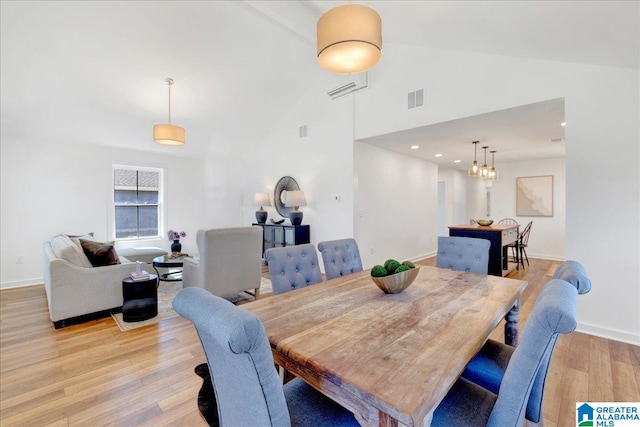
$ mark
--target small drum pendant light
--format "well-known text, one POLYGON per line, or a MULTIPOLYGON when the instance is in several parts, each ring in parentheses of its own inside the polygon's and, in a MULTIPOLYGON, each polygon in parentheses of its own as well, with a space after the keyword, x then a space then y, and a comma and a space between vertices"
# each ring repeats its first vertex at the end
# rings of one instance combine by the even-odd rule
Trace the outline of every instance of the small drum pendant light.
POLYGON ((329 71, 342 74, 364 72, 377 64, 381 56, 382 39, 381 28, 381 19, 378 13, 370 7, 357 4, 346 4, 329 9, 317 22, 317 55, 320 66, 329 71))
POLYGON ((171 86, 174 81, 170 78, 166 78, 165 81, 168 87, 168 124, 155 124, 153 130, 153 138, 155 142, 160 144, 176 146, 185 144, 185 129, 179 126, 173 125, 171 123, 171 86))

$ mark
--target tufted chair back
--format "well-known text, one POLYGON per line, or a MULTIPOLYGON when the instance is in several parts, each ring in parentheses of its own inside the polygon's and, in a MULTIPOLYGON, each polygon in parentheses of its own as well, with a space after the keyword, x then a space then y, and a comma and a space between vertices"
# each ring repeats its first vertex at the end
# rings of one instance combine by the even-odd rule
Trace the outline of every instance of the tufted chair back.
POLYGON ((319 265, 316 250, 314 244, 305 244, 301 245, 266 249, 265 260, 268 265, 274 294, 283 293, 317 283, 322 281, 322 274, 319 265))
POLYGON ((239 308, 227 301, 197 287, 182 289, 174 299, 172 304, 176 312, 193 323, 196 329, 207 359, 215 392, 218 416, 221 426, 290 426, 289 412, 281 384, 273 360, 271 349, 263 326, 255 315, 239 308))
POLYGON ((468 272, 483 274, 488 274, 488 268, 490 241, 485 239, 462 237, 450 237, 440 236, 438 239, 438 249, 437 254, 436 267, 468 272))
POLYGON ((363 270, 362 264, 357 244, 354 238, 320 242, 318 248, 322 256, 326 276, 327 280, 361 271, 363 270))
POLYGON ((560 264, 554 273, 553 278, 564 280, 575 286, 579 294, 585 294, 589 292, 591 288, 591 281, 584 267, 577 261, 568 260, 560 264))

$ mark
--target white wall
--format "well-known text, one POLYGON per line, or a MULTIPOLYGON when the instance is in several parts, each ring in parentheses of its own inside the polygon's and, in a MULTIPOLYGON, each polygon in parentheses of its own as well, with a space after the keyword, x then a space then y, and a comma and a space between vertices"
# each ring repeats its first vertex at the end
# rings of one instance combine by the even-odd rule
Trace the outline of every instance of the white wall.
MULTIPOLYGON (((242 205, 244 224, 255 222, 256 207, 251 205, 253 194, 257 192, 268 192, 273 205, 273 190, 278 180, 285 175, 293 177, 305 193, 307 205, 299 209, 303 212, 303 224, 310 225, 311 243, 317 245, 319 241, 353 237, 353 99, 351 95, 332 101, 325 93, 335 78, 327 73, 315 82, 310 82, 308 89, 283 117, 273 127, 272 131, 256 142, 254 149, 241 169, 244 179, 244 190, 245 198, 242 205), (299 128, 307 124, 308 136, 299 139, 299 128)), ((268 211, 269 220, 281 218, 273 206, 264 208, 268 211)))
MULTIPOLYGON (((490 184, 483 180, 469 178, 466 172, 448 167, 444 167, 440 166, 438 170, 438 180, 446 183, 446 208, 447 212, 446 225, 455 225, 468 224, 471 219, 475 219, 486 218, 486 186, 490 184)), ((445 233, 439 233, 439 235, 448 235, 448 228, 445 233)))
POLYGON ((521 162, 501 163, 499 169, 499 180, 493 182, 492 201, 492 218, 496 221, 506 217, 516 219, 520 225, 521 232, 529 221, 533 221, 527 252, 529 257, 557 260, 565 260, 566 187, 565 182, 565 158, 553 158, 549 159, 521 162), (516 177, 541 176, 543 175, 553 175, 554 217, 516 217, 516 177))
MULTIPOLYGON (((195 252, 195 234, 197 226, 204 214, 203 184, 204 180, 202 162, 196 159, 167 156, 145 152, 99 147, 83 144, 60 141, 37 141, 17 139, 2 139, 1 174, 1 272, 0 287, 4 288, 43 282, 43 256, 42 243, 58 233, 76 234, 94 231, 97 241, 111 240, 109 219, 110 215, 112 191, 112 164, 157 167, 164 168, 166 214, 165 227, 187 231, 187 237, 182 240, 184 252, 195 252), (16 264, 16 256, 23 256, 22 264, 16 264)), ((170 242, 164 238, 137 242, 137 246, 157 246, 169 250, 170 242)), ((118 243, 115 248, 126 246, 118 243)))
POLYGON ((355 117, 355 135, 358 139, 561 97, 565 99, 566 123, 566 258, 581 261, 592 276, 594 285, 591 293, 580 297, 578 314, 581 330, 640 344, 640 178, 637 166, 640 157, 639 104, 639 70, 602 67, 560 62, 460 52, 387 44, 383 59, 370 74, 371 90, 359 93, 355 117), (406 111, 406 93, 419 88, 425 88, 425 108, 406 111))
POLYGON ((437 166, 433 163, 386 150, 364 143, 356 142, 355 148, 354 169, 357 182, 355 211, 356 219, 355 236, 358 243, 364 267, 368 268, 377 264, 383 264, 386 259, 393 258, 401 261, 409 259, 419 259, 435 253, 438 220, 437 211, 437 166))

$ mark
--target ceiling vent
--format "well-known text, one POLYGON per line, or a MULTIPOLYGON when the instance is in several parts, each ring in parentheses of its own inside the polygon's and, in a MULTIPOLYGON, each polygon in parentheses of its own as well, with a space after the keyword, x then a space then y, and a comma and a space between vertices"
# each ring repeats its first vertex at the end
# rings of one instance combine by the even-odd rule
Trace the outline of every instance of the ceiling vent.
POLYGON ((358 74, 350 75, 345 78, 343 78, 339 85, 327 91, 327 95, 332 99, 336 99, 346 95, 360 90, 368 87, 368 72, 358 74))
POLYGON ((408 93, 408 109, 420 108, 420 107, 424 106, 424 91, 425 90, 421 89, 416 91, 408 93))

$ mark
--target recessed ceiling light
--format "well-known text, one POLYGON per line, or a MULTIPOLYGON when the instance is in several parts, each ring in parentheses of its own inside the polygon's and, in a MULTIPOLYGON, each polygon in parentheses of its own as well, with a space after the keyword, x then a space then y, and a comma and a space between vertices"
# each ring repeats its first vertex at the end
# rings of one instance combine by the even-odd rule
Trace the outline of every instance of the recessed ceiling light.
POLYGON ((419 145, 412 145, 410 148, 413 150, 419 149, 419 145))
POLYGON ((436 156, 434 157, 438 158, 444 156, 440 153, 434 155, 436 156))
POLYGON ((562 126, 566 126, 566 122, 562 122, 561 125, 562 126))
POLYGON ((461 160, 454 160, 454 163, 461 163, 461 160))

